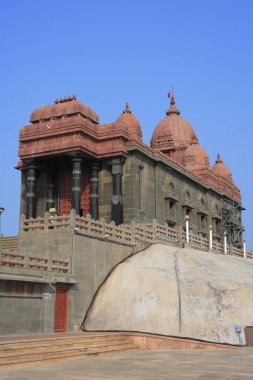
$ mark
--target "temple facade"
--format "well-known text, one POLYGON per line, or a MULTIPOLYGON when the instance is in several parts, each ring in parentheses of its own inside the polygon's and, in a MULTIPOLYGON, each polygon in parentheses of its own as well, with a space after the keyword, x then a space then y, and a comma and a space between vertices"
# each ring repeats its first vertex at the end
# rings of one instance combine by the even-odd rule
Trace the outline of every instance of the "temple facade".
POLYGON ((173 97, 165 118, 154 128, 150 146, 143 143, 141 126, 127 104, 123 112, 115 122, 100 125, 98 114, 73 97, 57 100, 53 104, 33 111, 30 117, 30 123, 20 130, 19 158, 18 169, 22 171, 21 212, 27 218, 43 217, 46 211, 52 210, 58 215, 68 215, 71 209, 75 210, 77 215, 83 216, 90 214, 93 220, 103 219, 107 222, 114 221, 116 225, 129 224, 133 220, 137 223, 148 223, 155 219, 159 223, 174 227, 184 226, 186 214, 190 219, 191 232, 207 238, 210 225, 213 229, 213 238, 221 243, 225 232, 228 236, 229 243, 236 247, 241 247, 242 243, 241 199, 240 192, 233 182, 231 173, 219 156, 211 168, 207 153, 200 145, 193 129, 188 122, 183 119, 173 97))
POLYGON ((215 253, 213 259, 219 261, 222 254, 252 259, 252 253, 247 252, 242 240, 241 203, 240 191, 233 182, 232 175, 219 156, 212 167, 207 154, 201 146, 193 129, 181 116, 173 98, 164 118, 154 129, 150 145, 143 144, 141 125, 127 104, 123 112, 115 122, 100 125, 98 115, 75 97, 57 100, 53 104, 33 111, 30 117, 30 123, 20 130, 19 161, 17 167, 21 172, 20 227, 18 237, 0 240, 0 334, 46 333, 68 331, 79 331, 85 314, 89 311, 94 296, 107 276, 119 263, 150 245, 162 244, 172 246, 179 250, 184 249, 183 255, 187 256, 188 248, 215 253))

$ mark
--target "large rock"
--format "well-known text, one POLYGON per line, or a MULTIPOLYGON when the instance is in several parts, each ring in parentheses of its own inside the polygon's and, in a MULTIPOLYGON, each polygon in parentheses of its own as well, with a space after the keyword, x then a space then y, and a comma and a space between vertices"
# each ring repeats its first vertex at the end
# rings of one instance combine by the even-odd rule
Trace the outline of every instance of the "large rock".
POLYGON ((252 325, 253 317, 253 261, 240 258, 203 252, 191 249, 184 249, 157 244, 129 258, 124 262, 118 265, 98 292, 85 323, 86 330, 106 330, 137 331, 174 336, 187 337, 215 342, 235 344, 245 344, 243 325, 252 325), (239 335, 235 330, 235 324, 242 324, 242 331, 239 335))

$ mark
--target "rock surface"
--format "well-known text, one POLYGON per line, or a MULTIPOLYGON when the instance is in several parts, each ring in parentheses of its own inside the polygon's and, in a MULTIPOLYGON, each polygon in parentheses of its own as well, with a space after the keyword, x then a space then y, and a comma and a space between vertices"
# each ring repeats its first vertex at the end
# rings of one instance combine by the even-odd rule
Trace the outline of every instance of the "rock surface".
POLYGON ((91 308, 85 323, 86 331, 103 330, 138 331, 166 335, 192 338, 222 343, 239 344, 245 344, 243 325, 253 325, 253 261, 240 258, 203 252, 192 249, 185 249, 157 244, 129 258, 124 262, 118 265, 101 288, 91 308), (235 324, 239 324, 243 327, 241 334, 235 333, 235 324))

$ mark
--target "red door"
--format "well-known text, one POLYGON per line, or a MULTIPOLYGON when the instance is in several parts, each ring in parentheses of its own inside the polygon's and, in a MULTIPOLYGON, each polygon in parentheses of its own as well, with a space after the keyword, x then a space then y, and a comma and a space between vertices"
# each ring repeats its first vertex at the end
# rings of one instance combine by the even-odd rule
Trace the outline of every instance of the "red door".
POLYGON ((56 295, 55 314, 55 331, 58 332, 65 332, 67 327, 67 289, 56 288, 56 295))

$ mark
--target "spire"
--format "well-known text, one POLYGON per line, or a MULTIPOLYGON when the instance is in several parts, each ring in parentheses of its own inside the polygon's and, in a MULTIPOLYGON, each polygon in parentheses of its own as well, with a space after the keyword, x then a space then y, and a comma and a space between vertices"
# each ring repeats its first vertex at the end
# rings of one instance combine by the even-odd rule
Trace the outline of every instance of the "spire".
POLYGON ((124 109, 123 114, 128 113, 130 113, 131 115, 132 112, 129 107, 128 101, 127 103, 126 101, 125 111, 124 109))
POLYGON ((175 104, 175 100, 173 95, 172 95, 170 104, 174 106, 175 104))
POLYGON ((180 110, 175 106, 176 102, 175 104, 175 99, 173 95, 171 98, 170 107, 166 113, 167 117, 168 116, 171 114, 175 114, 179 115, 180 114, 180 110))
POLYGON ((220 157, 220 156, 219 152, 217 155, 217 159, 216 159, 215 163, 222 163, 223 162, 220 157))

